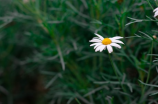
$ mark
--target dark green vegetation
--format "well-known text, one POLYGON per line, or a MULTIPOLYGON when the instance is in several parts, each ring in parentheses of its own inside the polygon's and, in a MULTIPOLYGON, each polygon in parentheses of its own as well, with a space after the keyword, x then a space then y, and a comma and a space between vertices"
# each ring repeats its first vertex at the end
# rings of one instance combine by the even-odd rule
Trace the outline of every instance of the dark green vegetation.
POLYGON ((0 103, 5 104, 111 104, 153 104, 158 100, 158 96, 154 94, 158 91, 157 89, 158 79, 156 68, 157 62, 156 55, 158 51, 157 47, 158 41, 151 36, 158 34, 157 28, 158 29, 156 18, 153 18, 154 13, 152 7, 157 8, 156 4, 154 0, 150 1, 150 5, 148 1, 142 0, 64 0, 14 0, 12 1, 6 0, 0 2, 0 103), (89 40, 93 38, 95 31, 105 37, 121 36, 126 37, 122 41, 126 44, 119 50, 114 47, 114 51, 111 55, 114 68, 112 67, 107 51, 95 53, 94 49, 88 45, 90 45, 89 40), (148 86, 144 83, 153 84, 148 86), (136 23, 127 24, 131 22, 138 22, 136 23), (114 72, 116 69, 117 75, 114 72))

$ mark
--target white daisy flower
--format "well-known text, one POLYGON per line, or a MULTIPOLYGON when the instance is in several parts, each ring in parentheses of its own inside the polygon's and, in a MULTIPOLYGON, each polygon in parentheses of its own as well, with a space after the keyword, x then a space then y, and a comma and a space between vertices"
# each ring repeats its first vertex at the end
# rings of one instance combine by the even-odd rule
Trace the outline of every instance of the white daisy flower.
POLYGON ((154 17, 157 17, 158 15, 158 7, 152 11, 155 12, 154 17))
POLYGON ((98 37, 94 37, 91 41, 90 39, 90 42, 96 42, 92 44, 89 46, 94 46, 95 52, 100 51, 101 52, 107 48, 107 49, 109 53, 113 52, 113 50, 112 46, 113 46, 120 49, 122 47, 118 44, 116 43, 125 44, 121 41, 117 39, 119 39, 124 38, 120 36, 116 36, 112 38, 104 38, 100 35, 95 33, 95 35, 99 36, 98 37))

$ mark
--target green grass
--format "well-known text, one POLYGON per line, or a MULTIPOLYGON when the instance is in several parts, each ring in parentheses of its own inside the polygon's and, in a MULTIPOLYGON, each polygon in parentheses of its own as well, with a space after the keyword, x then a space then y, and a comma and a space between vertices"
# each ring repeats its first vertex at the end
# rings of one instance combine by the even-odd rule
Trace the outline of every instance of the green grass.
POLYGON ((154 16, 153 9, 156 8, 158 3, 153 0, 149 1, 139 0, 63 0, 17 0, 9 1, 0 3, 0 74, 0 103, 7 104, 76 104, 152 104, 158 100, 157 91, 158 78, 156 69, 158 52, 158 40, 152 37, 157 34, 158 20, 152 17, 154 16), (89 41, 94 37, 94 32, 106 37, 120 36, 124 37, 123 42, 125 43, 120 50, 114 48, 114 52, 110 56, 110 60, 107 50, 106 50, 101 53, 94 50, 89 41))

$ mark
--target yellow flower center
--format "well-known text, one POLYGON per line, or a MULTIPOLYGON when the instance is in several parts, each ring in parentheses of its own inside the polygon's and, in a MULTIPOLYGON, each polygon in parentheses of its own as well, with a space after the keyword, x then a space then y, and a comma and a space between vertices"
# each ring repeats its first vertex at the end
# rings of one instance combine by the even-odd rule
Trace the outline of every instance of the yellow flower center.
POLYGON ((109 38, 105 38, 102 40, 102 44, 107 45, 112 43, 112 42, 109 38))

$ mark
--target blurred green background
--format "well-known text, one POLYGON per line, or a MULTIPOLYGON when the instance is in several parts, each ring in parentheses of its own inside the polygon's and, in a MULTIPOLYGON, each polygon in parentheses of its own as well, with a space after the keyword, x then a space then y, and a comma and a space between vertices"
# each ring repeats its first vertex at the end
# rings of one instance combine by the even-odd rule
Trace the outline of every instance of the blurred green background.
POLYGON ((153 18, 153 8, 156 8, 158 2, 153 0, 149 1, 143 0, 0 0, 0 104, 157 104, 158 97, 157 95, 149 96, 157 92, 155 85, 157 88, 158 78, 156 68, 157 63, 152 62, 157 57, 152 54, 158 53, 157 44, 157 38, 151 37, 158 35, 156 18, 153 18), (122 41, 126 44, 119 50, 114 47, 114 51, 111 55, 114 66, 117 71, 118 75, 115 74, 106 50, 101 53, 94 50, 89 41, 95 36, 94 32, 106 37, 120 36, 125 37, 122 41), (149 83, 153 86, 147 86, 139 82, 149 83), (135 23, 127 24, 135 20, 133 19, 140 19, 135 23))

